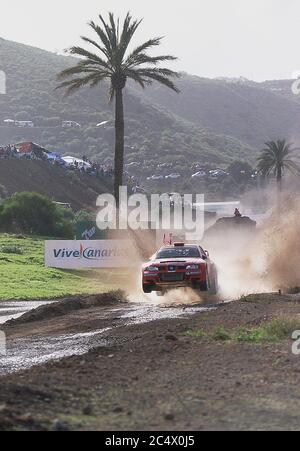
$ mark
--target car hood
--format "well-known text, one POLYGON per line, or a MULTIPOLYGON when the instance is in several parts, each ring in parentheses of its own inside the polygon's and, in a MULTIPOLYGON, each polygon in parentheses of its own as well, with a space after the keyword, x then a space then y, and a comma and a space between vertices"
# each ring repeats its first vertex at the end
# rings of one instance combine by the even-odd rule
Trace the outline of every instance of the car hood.
POLYGON ((144 264, 144 268, 153 265, 167 265, 165 266, 172 265, 181 266, 192 265, 196 265, 205 264, 205 260, 204 260, 200 258, 191 258, 187 259, 156 259, 144 264))

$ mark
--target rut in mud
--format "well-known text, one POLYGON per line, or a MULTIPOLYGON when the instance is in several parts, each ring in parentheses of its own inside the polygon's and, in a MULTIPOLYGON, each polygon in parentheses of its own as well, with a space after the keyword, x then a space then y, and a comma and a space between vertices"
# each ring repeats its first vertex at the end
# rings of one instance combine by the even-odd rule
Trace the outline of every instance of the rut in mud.
MULTIPOLYGON (((194 306, 165 308, 161 305, 119 304, 80 310, 47 320, 18 324, 6 328, 10 343, 23 343, 33 355, 24 355, 32 366, 25 371, 3 375, 1 379, 0 404, 0 430, 56 430, 57 420, 69 430, 133 431, 140 430, 275 430, 299 430, 299 356, 293 356, 291 351, 292 341, 288 339, 275 343, 218 342, 213 339, 203 340, 186 333, 199 330, 210 333, 225 325, 228 330, 255 327, 279 316, 296 317, 300 311, 300 296, 258 295, 250 301, 239 301, 216 306, 194 306), (96 346, 87 353, 56 360, 61 354, 51 355, 51 346, 57 353, 85 343, 96 346), (51 362, 45 359, 49 352, 51 362), (46 347, 39 349, 42 342, 46 347)), ((16 371, 8 365, 3 372, 16 371)))
MULTIPOLYGON (((20 318, 18 312, 15 319, 11 319, 1 327, 7 333, 7 355, 0 357, 0 375, 6 374, 26 369, 54 360, 76 355, 82 355, 93 349, 104 347, 108 348, 116 344, 110 335, 112 330, 125 328, 135 325, 176 318, 188 318, 196 313, 217 309, 217 305, 206 304, 176 305, 168 303, 162 305, 162 301, 129 302, 122 291, 100 295, 70 298, 50 303, 46 301, 28 304, 32 307, 37 307, 25 313, 20 318)), ((19 303, 15 302, 15 310, 19 303)), ((19 306, 24 308, 24 303, 19 306)))

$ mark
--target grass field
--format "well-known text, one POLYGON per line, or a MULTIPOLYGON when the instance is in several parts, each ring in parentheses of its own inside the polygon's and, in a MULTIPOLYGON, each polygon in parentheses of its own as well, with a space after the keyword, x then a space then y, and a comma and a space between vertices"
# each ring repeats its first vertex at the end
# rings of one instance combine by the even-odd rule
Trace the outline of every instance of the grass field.
POLYGON ((235 330, 227 330, 222 326, 209 333, 205 333, 203 330, 188 331, 185 336, 201 339, 206 339, 211 341, 226 342, 233 341, 231 342, 250 343, 258 344, 263 343, 275 343, 290 338, 294 331, 300 330, 300 321, 298 317, 280 316, 269 321, 263 322, 259 327, 253 328, 247 328, 243 327, 235 330))
POLYGON ((23 299, 54 298, 62 296, 81 294, 93 294, 117 288, 111 271, 98 270, 90 271, 59 270, 44 267, 44 239, 37 237, 20 237, 4 234, 0 234, 0 300, 23 299))

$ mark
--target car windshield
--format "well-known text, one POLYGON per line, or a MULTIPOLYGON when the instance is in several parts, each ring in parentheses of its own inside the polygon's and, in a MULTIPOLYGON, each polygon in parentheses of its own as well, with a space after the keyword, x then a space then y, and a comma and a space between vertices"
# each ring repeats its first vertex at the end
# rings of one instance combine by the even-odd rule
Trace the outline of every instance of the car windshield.
POLYGON ((156 258, 158 259, 162 259, 193 258, 199 258, 201 257, 200 252, 198 248, 194 246, 189 246, 191 247, 184 246, 186 247, 181 247, 167 248, 160 250, 157 254, 156 258))

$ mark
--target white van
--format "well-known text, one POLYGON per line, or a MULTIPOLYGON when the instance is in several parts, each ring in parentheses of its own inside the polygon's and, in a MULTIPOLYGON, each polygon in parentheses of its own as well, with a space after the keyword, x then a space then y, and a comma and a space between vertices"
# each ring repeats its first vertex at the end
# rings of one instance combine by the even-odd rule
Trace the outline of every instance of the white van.
POLYGON ((34 123, 31 121, 15 121, 15 126, 19 127, 23 127, 23 128, 27 127, 32 128, 34 127, 34 123))
POLYGON ((62 128, 81 128, 81 125, 78 123, 74 121, 63 121, 62 124, 62 128))
POLYGON ((30 128, 34 127, 34 123, 31 121, 16 121, 15 123, 16 127, 30 127, 30 128))

